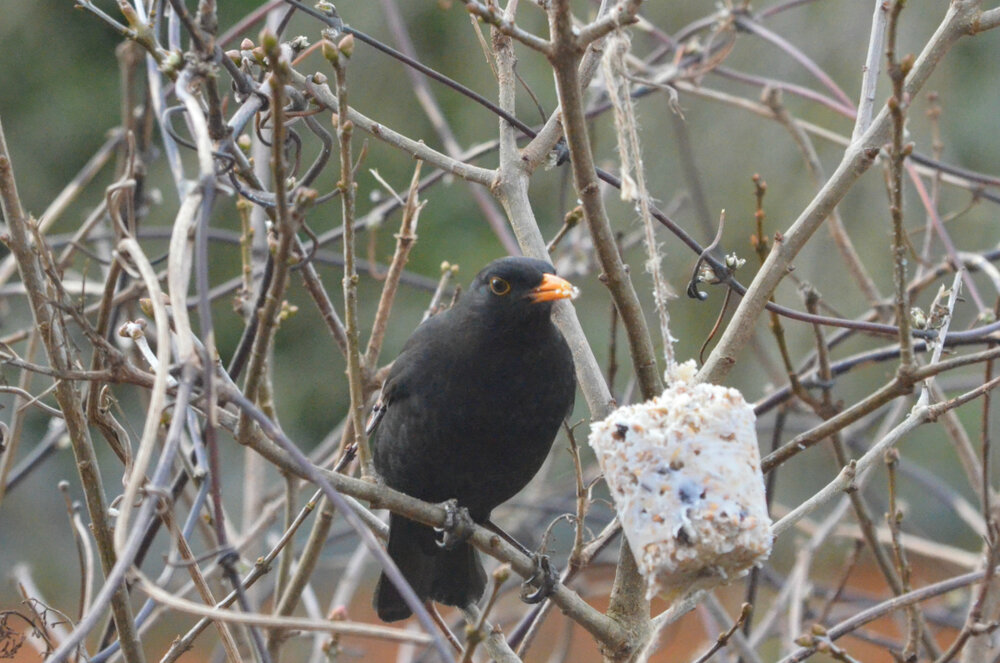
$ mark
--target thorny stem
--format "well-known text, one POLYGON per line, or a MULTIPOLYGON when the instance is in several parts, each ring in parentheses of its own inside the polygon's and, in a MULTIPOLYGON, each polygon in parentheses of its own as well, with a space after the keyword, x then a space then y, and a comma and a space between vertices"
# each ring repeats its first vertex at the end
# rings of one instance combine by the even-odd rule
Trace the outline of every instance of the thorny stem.
POLYGON ((358 450, 358 459, 362 477, 374 476, 370 451, 363 421, 365 402, 364 378, 359 347, 359 331, 357 307, 357 293, 358 277, 355 264, 355 201, 356 187, 353 178, 352 142, 354 124, 349 118, 345 55, 340 45, 329 44, 327 53, 336 74, 337 132, 340 143, 340 179, 337 184, 341 192, 344 254, 344 266, 343 289, 345 305, 345 330, 347 341, 347 367, 350 395, 350 417, 354 434, 353 442, 358 450))
POLYGON ((364 354, 363 363, 366 374, 370 375, 375 371, 396 292, 412 246, 417 239, 416 230, 421 204, 418 197, 420 163, 419 160, 413 174, 403 214, 400 230, 396 236, 397 242, 395 252, 386 276, 367 348, 364 354))
POLYGON ((892 84, 893 93, 887 103, 891 120, 890 177, 890 211, 892 219, 896 324, 899 328, 900 352, 900 371, 906 372, 912 369, 914 360, 910 329, 909 302, 906 283, 908 244, 903 219, 903 177, 904 163, 913 146, 904 146, 903 140, 906 110, 910 102, 904 87, 905 78, 913 66, 913 59, 910 55, 901 62, 897 60, 896 47, 899 17, 906 0, 894 0, 889 15, 886 52, 888 74, 892 84))
POLYGON ((569 442, 569 450, 573 460, 576 483, 576 510, 574 526, 574 537, 573 546, 568 559, 568 569, 573 570, 581 568, 583 563, 583 539, 585 528, 585 519, 589 502, 589 496, 587 488, 584 482, 583 469, 579 449, 571 426, 564 424, 569 442))
MULTIPOLYGON (((885 454, 885 461, 887 466, 889 509, 886 515, 886 520, 891 537, 892 550, 895 567, 899 578, 899 586, 902 591, 896 591, 897 595, 912 591, 911 580, 911 568, 901 541, 901 525, 904 514, 899 510, 897 496, 898 490, 896 469, 899 462, 899 454, 898 449, 892 448, 885 454)), ((908 606, 907 611, 908 633, 905 647, 902 654, 904 660, 911 660, 916 657, 918 650, 918 642, 922 634, 922 624, 916 606, 908 606)))

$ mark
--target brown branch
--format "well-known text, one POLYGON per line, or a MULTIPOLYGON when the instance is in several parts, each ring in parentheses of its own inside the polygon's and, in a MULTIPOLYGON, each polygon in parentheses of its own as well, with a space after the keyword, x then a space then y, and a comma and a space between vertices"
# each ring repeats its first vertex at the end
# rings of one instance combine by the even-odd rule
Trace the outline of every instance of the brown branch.
POLYGON ((412 176, 399 232, 396 236, 397 241, 395 252, 386 276, 367 347, 364 354, 362 363, 367 377, 375 371, 384 338, 389 316, 394 302, 399 282, 413 244, 417 240, 416 229, 420 210, 423 206, 418 197, 418 189, 420 169, 419 160, 412 176))
MULTIPOLYGON (((69 371, 74 364, 61 320, 47 299, 45 281, 37 251, 45 248, 31 246, 30 233, 31 220, 23 214, 2 123, 0 125, 0 204, 9 228, 9 247, 17 262, 22 281, 26 288, 35 325, 39 330, 51 365, 55 371, 69 371)), ((104 573, 109 573, 115 562, 113 539, 109 526, 106 499, 96 455, 90 437, 80 397, 74 383, 61 379, 56 386, 55 397, 63 413, 84 492, 104 573)), ((112 597, 111 606, 125 659, 129 663, 140 663, 144 660, 125 586, 120 586, 112 597)))
MULTIPOLYGON (((825 631, 822 636, 832 641, 850 633, 879 618, 910 606, 948 593, 982 581, 984 575, 984 571, 977 571, 941 581, 893 598, 861 611, 825 631)), ((808 645, 781 659, 778 663, 798 663, 805 660, 815 652, 819 641, 815 640, 808 645)))
MULTIPOLYGON (((586 123, 578 66, 586 44, 582 44, 574 33, 568 0, 554 0, 549 7, 550 32, 554 48, 549 57, 554 71, 562 115, 562 121, 571 159, 575 186, 603 273, 602 280, 610 292, 625 328, 634 369, 643 399, 648 399, 659 393, 663 387, 645 318, 630 278, 621 259, 601 196, 586 123)), ((646 642, 650 633, 649 604, 645 597, 644 583, 627 542, 623 540, 608 612, 630 635, 630 648, 616 650, 601 642, 606 656, 614 660, 624 660, 636 649, 646 642)))
MULTIPOLYGON (((339 493, 370 503, 371 508, 385 508, 422 523, 437 527, 443 526, 448 514, 443 506, 425 502, 378 484, 314 467, 310 470, 317 472, 339 493)), ((614 620, 604 615, 589 605, 575 592, 558 582, 549 599, 611 650, 623 650, 628 647, 629 637, 624 629, 614 620)), ((490 530, 476 525, 469 541, 480 550, 504 562, 510 563, 513 570, 526 579, 535 574, 536 566, 533 559, 490 530)), ((305 479, 311 477, 287 452, 270 439, 283 434, 274 426, 251 436, 247 444, 278 468, 305 479)), ((233 392, 222 389, 222 397, 226 399, 237 397, 233 392)))
POLYGON ((903 137, 906 112, 909 105, 909 98, 904 90, 905 78, 913 66, 912 55, 899 62, 896 55, 896 40, 900 13, 906 0, 894 0, 891 6, 888 23, 886 52, 888 74, 892 84, 893 93, 887 103, 891 124, 890 166, 889 171, 890 201, 893 235, 893 269, 895 292, 895 316, 899 331, 900 353, 900 371, 905 373, 911 370, 914 364, 912 341, 910 334, 910 311, 908 293, 906 286, 906 270, 909 246, 903 224, 903 177, 904 163, 912 147, 903 145, 903 137))
POLYGON ((349 119, 348 86, 346 75, 346 62, 353 47, 353 37, 347 34, 338 45, 324 43, 324 55, 329 60, 335 71, 336 95, 337 106, 335 120, 340 148, 340 177, 337 186, 340 191, 343 228, 344 263, 343 290, 345 306, 345 330, 347 341, 347 368, 350 397, 349 419, 353 432, 353 443, 358 450, 358 458, 362 476, 366 478, 374 476, 370 451, 363 421, 364 410, 366 402, 365 378, 360 354, 357 303, 358 276, 355 265, 355 243, 354 234, 356 186, 353 176, 352 141, 354 123, 349 119))
MULTIPOLYGON (((777 285, 785 277, 792 262, 818 228, 857 180, 870 167, 890 132, 891 122, 887 108, 883 108, 863 135, 848 146, 838 166, 816 196, 812 199, 789 229, 783 233, 784 241, 775 245, 764 266, 759 272, 743 297, 727 329, 699 373, 700 380, 718 383, 724 380, 751 336, 756 322, 777 285)), ((946 16, 915 61, 903 86, 903 93, 911 98, 919 92, 950 48, 965 35, 974 34, 979 16, 979 3, 974 0, 959 0, 950 4, 946 16)))

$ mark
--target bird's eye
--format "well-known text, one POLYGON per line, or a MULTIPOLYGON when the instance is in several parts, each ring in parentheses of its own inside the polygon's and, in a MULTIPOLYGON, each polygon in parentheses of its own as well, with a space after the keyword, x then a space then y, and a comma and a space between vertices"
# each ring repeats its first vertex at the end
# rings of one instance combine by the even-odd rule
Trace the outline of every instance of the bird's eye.
POLYGON ((505 280, 499 277, 492 277, 489 282, 490 289, 495 295, 502 296, 508 294, 511 288, 510 284, 505 280))

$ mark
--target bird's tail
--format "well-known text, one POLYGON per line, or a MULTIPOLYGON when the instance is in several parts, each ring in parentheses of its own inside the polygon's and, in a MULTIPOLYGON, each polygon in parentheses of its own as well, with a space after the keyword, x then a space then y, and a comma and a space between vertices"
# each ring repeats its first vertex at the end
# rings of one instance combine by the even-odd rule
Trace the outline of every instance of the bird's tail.
MULTIPOLYGON (((485 590, 486 574, 475 550, 468 543, 461 543, 448 551, 437 547, 433 529, 395 514, 390 514, 388 553, 422 602, 429 599, 448 605, 463 606, 479 600, 485 590)), ((374 597, 374 606, 380 619, 389 622, 405 619, 413 613, 394 585, 383 572, 379 578, 374 597)))

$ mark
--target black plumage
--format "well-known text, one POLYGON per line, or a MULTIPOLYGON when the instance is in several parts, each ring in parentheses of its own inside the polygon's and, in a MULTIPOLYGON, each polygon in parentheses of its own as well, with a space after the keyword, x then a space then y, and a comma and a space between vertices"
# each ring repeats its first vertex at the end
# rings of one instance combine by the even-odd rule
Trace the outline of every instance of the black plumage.
MULTIPOLYGON (((543 261, 526 258, 505 258, 492 262, 478 274, 467 291, 451 309, 430 318, 417 327, 393 365, 373 415, 372 445, 375 468, 388 486, 432 503, 455 499, 479 524, 488 520, 493 509, 519 492, 539 470, 563 421, 572 409, 575 391, 573 360, 567 343, 550 318, 553 301, 575 295, 574 287, 554 274, 554 267, 543 261)), ((483 593, 487 577, 475 549, 463 542, 448 550, 440 548, 435 530, 392 513, 388 552, 421 599, 459 606, 479 600, 483 593)), ((404 619, 412 613, 385 575, 379 578, 374 601, 378 616, 385 621, 404 619)))

